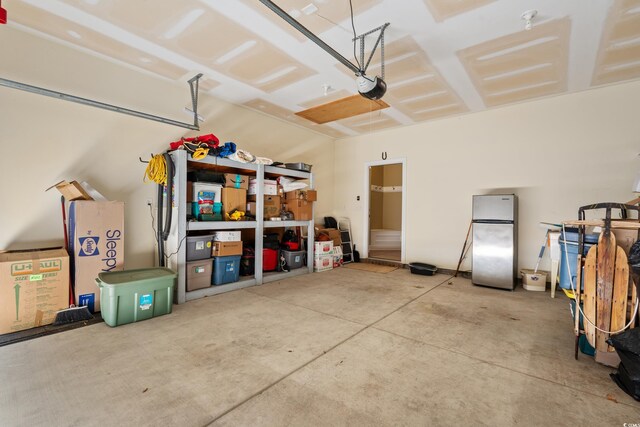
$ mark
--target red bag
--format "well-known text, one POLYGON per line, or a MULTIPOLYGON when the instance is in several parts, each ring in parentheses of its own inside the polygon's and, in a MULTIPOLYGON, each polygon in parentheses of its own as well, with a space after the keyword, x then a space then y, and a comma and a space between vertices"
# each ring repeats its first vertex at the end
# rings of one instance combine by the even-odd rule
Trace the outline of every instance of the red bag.
POLYGON ((175 150, 182 146, 186 142, 191 142, 195 144, 201 143, 205 143, 211 148, 217 148, 219 144, 219 139, 213 134, 205 134, 207 135, 202 135, 191 138, 181 138, 181 140, 170 143, 170 149, 175 150))

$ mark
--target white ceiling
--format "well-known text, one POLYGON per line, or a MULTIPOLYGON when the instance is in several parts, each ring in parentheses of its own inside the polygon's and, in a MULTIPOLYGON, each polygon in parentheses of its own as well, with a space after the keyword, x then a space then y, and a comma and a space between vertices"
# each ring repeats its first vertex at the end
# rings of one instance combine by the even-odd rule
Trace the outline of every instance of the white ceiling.
MULTIPOLYGON (((200 89, 232 103, 240 104, 337 138, 464 113, 640 78, 640 0, 353 0, 358 35, 389 21, 385 37, 386 79, 389 89, 384 99, 392 108, 319 126, 296 116, 295 112, 355 93, 353 73, 300 34, 257 0, 5 0, 3 5, 9 12, 9 25, 31 31, 182 83, 199 71, 206 75, 200 89), (530 8, 539 10, 531 31, 525 31, 521 14, 530 8), (322 86, 328 84, 332 89, 326 97, 322 86)), ((276 0, 276 3, 347 58, 354 61, 348 0, 276 0), (302 9, 313 3, 319 10, 307 16, 302 9)), ((369 74, 379 71, 379 57, 374 57, 369 74)))

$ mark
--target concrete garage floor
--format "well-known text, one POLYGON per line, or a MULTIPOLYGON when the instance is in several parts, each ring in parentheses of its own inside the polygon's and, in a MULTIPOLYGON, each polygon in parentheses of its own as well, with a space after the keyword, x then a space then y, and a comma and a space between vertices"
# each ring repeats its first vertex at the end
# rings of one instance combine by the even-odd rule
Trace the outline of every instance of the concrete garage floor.
POLYGON ((99 324, 0 348, 0 424, 7 425, 330 425, 618 425, 640 422, 640 405, 620 391, 608 377, 609 370, 583 355, 577 363, 573 358, 573 339, 566 297, 550 299, 548 293, 508 292, 472 286, 468 280, 457 278, 450 286, 448 276, 418 277, 403 269, 384 274, 338 269, 203 299, 174 307, 173 314, 140 323, 114 328, 99 324))

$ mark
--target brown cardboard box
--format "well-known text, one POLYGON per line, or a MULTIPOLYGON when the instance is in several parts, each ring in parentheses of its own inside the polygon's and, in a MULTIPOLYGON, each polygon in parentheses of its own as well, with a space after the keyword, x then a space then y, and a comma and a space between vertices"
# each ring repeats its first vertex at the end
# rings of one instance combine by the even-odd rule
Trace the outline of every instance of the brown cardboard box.
POLYGON ((244 212, 246 208, 247 200, 247 190, 243 189, 230 188, 224 187, 221 192, 222 212, 223 218, 227 219, 227 215, 236 209, 244 212))
POLYGON ((287 201, 286 203, 285 210, 293 213, 295 220, 311 220, 313 215, 313 202, 309 202, 302 200, 296 200, 294 201, 287 201))
POLYGON ((242 241, 234 241, 230 242, 213 242, 212 256, 223 256, 242 255, 243 251, 243 245, 242 241))
MULTIPOLYGON (((617 245, 623 248, 623 249, 628 256, 631 247, 638 239, 638 229, 621 229, 617 228, 612 230, 616 238, 617 245)), ((633 220, 624 220, 627 221, 632 222, 637 224, 637 219, 633 220)))
POLYGON ((286 201, 305 200, 311 202, 317 201, 317 190, 296 190, 290 191, 285 193, 286 197, 286 201))
POLYGON ((336 247, 341 247, 341 243, 342 245, 340 230, 332 228, 328 228, 330 229, 320 229, 319 228, 318 233, 324 233, 326 234, 330 237, 333 242, 333 246, 336 247))
POLYGON ((224 174, 225 181, 224 186, 230 188, 243 189, 247 190, 249 186, 249 177, 246 175, 234 174, 228 173, 224 174))
POLYGON ((87 306, 91 312, 100 311, 100 293, 95 280, 101 272, 119 271, 124 269, 124 202, 75 201, 70 203, 69 216, 69 240, 73 263, 72 274, 74 280, 76 305, 81 306, 87 306))
POLYGON ((63 180, 57 183, 50 187, 45 191, 47 191, 54 187, 64 196, 65 200, 69 201, 80 200, 94 200, 85 190, 80 183, 76 181, 68 182, 63 180))
MULTIPOLYGON (((281 205, 281 198, 278 196, 268 195, 264 195, 264 218, 267 219, 274 217, 278 217, 280 215, 281 205)), ((247 212, 255 217, 256 213, 256 196, 249 196, 249 200, 250 200, 247 204, 247 212)))
POLYGON ((13 251, 0 254, 0 334, 9 333, 43 325, 51 324, 55 318, 56 312, 69 307, 69 256, 63 248, 25 251, 13 251))

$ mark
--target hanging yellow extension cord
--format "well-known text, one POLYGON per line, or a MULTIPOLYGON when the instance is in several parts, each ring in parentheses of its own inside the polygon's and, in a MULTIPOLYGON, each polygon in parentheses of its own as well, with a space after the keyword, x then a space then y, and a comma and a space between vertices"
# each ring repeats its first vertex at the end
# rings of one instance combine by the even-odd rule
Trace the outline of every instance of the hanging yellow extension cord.
POLYGON ((149 180, 166 186, 167 182, 167 167, 165 158, 162 154, 158 154, 151 158, 146 169, 145 174, 143 181, 146 182, 149 180))

